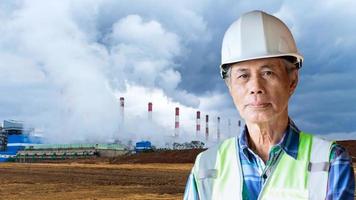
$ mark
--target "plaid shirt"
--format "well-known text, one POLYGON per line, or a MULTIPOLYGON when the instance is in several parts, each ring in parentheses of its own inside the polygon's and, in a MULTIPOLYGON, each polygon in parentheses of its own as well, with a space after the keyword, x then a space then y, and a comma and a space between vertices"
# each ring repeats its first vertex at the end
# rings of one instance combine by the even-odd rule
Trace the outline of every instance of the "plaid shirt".
MULTIPOLYGON (((290 119, 289 125, 283 137, 279 143, 271 148, 269 155, 269 159, 266 163, 248 147, 247 138, 248 131, 246 125, 238 139, 238 150, 243 173, 243 193, 242 195, 244 200, 256 200, 260 193, 266 179, 266 177, 263 177, 264 172, 275 165, 278 156, 282 154, 279 152, 283 151, 292 157, 296 159, 298 154, 299 138, 299 130, 290 119)), ((351 159, 346 150, 338 144, 333 144, 330 157, 331 166, 330 164, 327 193, 326 200, 335 200, 339 199, 346 200, 353 200, 354 198, 355 182, 351 159)), ((195 200, 199 199, 196 186, 195 180, 192 174, 190 174, 187 183, 184 195, 184 200, 195 200)))

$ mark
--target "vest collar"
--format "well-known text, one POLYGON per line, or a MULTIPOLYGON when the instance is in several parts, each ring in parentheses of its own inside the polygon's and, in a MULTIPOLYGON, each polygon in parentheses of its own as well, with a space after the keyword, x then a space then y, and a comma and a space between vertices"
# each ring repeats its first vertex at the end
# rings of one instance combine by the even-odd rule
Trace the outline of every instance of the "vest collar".
MULTIPOLYGON (((289 121, 288 126, 281 141, 277 144, 275 144, 284 150, 287 154, 295 159, 297 159, 298 153, 299 139, 299 135, 300 131, 292 120, 289 117, 289 121)), ((245 157, 249 162, 252 162, 255 155, 251 149, 248 146, 247 138, 248 132, 247 126, 245 125, 241 132, 239 137, 238 138, 239 147, 241 148, 240 150, 245 157)))

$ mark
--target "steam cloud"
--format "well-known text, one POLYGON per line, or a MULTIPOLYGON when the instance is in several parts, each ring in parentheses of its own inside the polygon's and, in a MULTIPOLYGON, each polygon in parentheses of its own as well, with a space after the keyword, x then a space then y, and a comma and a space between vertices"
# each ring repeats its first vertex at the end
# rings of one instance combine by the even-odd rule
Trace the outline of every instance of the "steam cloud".
MULTIPOLYGON (((275 14, 285 21, 292 30, 300 50, 305 57, 305 62, 301 72, 299 87, 290 104, 291 116, 302 130, 319 134, 337 133, 340 137, 349 138, 355 137, 355 123, 356 113, 353 107, 356 100, 355 81, 351 76, 355 69, 354 55, 356 44, 355 29, 348 20, 356 16, 353 6, 343 7, 346 2, 318 1, 300 3, 276 1, 267 3, 256 2, 232 1, 181 1, 177 2, 157 1, 71 1, 67 0, 59 1, 22 0, 17 1, 3 1, 0 6, 0 119, 17 119, 25 121, 28 126, 41 129, 48 142, 55 143, 94 142, 110 142, 116 139, 149 139, 162 144, 173 134, 174 116, 174 107, 179 106, 181 110, 181 140, 194 139, 195 110, 201 110, 203 116, 209 113, 211 136, 215 137, 216 117, 221 116, 222 138, 229 136, 227 129, 227 119, 231 119, 233 126, 230 135, 238 134, 236 122, 239 118, 223 82, 218 75, 219 55, 221 40, 226 27, 243 12, 259 9, 275 14), (118 99, 121 95, 125 97, 125 127, 119 127, 120 116, 118 99), (147 121, 147 104, 153 102, 153 124, 147 121), (304 11, 315 7, 318 13, 304 11)), ((352 6, 352 0, 346 3, 352 6)), ((202 116, 202 128, 204 124, 202 116)))
POLYGON ((83 8, 78 5, 68 1, 54 2, 32 1, 25 1, 18 4, 9 4, 11 8, 6 15, 1 15, 1 21, 3 25, 0 30, 2 36, 0 40, 1 48, 0 55, 1 85, 2 91, 12 92, 2 99, 2 104, 8 103, 9 107, 2 110, 2 116, 21 119, 31 126, 42 129, 47 142, 54 143, 95 142, 111 142, 116 139, 149 139, 159 141, 172 135, 174 119, 174 106, 180 106, 184 114, 191 113, 186 117, 181 115, 181 124, 187 124, 187 128, 182 126, 181 134, 185 138, 194 136, 194 128, 195 112, 201 103, 197 96, 177 87, 181 81, 180 64, 174 60, 184 55, 186 48, 180 36, 164 27, 160 22, 154 19, 146 19, 136 13, 119 18, 111 24, 107 32, 103 33, 98 29, 96 20, 101 13, 96 9, 100 4, 91 3, 83 8), (126 97, 125 127, 119 127, 119 108, 118 99, 119 95, 126 97), (147 121, 146 106, 149 101, 154 102, 154 120, 152 124, 147 121))

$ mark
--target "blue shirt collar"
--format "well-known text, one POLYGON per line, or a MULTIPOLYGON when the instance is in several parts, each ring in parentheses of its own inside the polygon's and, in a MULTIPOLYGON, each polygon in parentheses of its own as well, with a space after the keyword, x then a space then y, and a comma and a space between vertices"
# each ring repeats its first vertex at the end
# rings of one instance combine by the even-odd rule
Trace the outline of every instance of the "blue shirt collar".
MULTIPOLYGON (((276 146, 278 146, 289 155, 295 159, 297 159, 298 153, 299 139, 299 135, 300 131, 295 124, 290 118, 289 121, 288 126, 281 140, 276 146)), ((253 156, 250 152, 251 151, 252 151, 248 146, 247 136, 248 132, 247 126, 245 125, 241 132, 239 137, 238 138, 239 145, 243 153, 249 162, 252 162, 253 156)))

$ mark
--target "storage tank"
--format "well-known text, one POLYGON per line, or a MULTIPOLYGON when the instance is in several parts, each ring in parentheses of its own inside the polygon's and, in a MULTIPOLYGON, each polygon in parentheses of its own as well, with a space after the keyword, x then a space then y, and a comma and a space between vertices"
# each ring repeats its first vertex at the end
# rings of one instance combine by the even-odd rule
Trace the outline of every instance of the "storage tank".
POLYGON ((141 152, 153 151, 153 149, 150 141, 139 141, 141 142, 137 142, 135 148, 136 153, 141 152))

